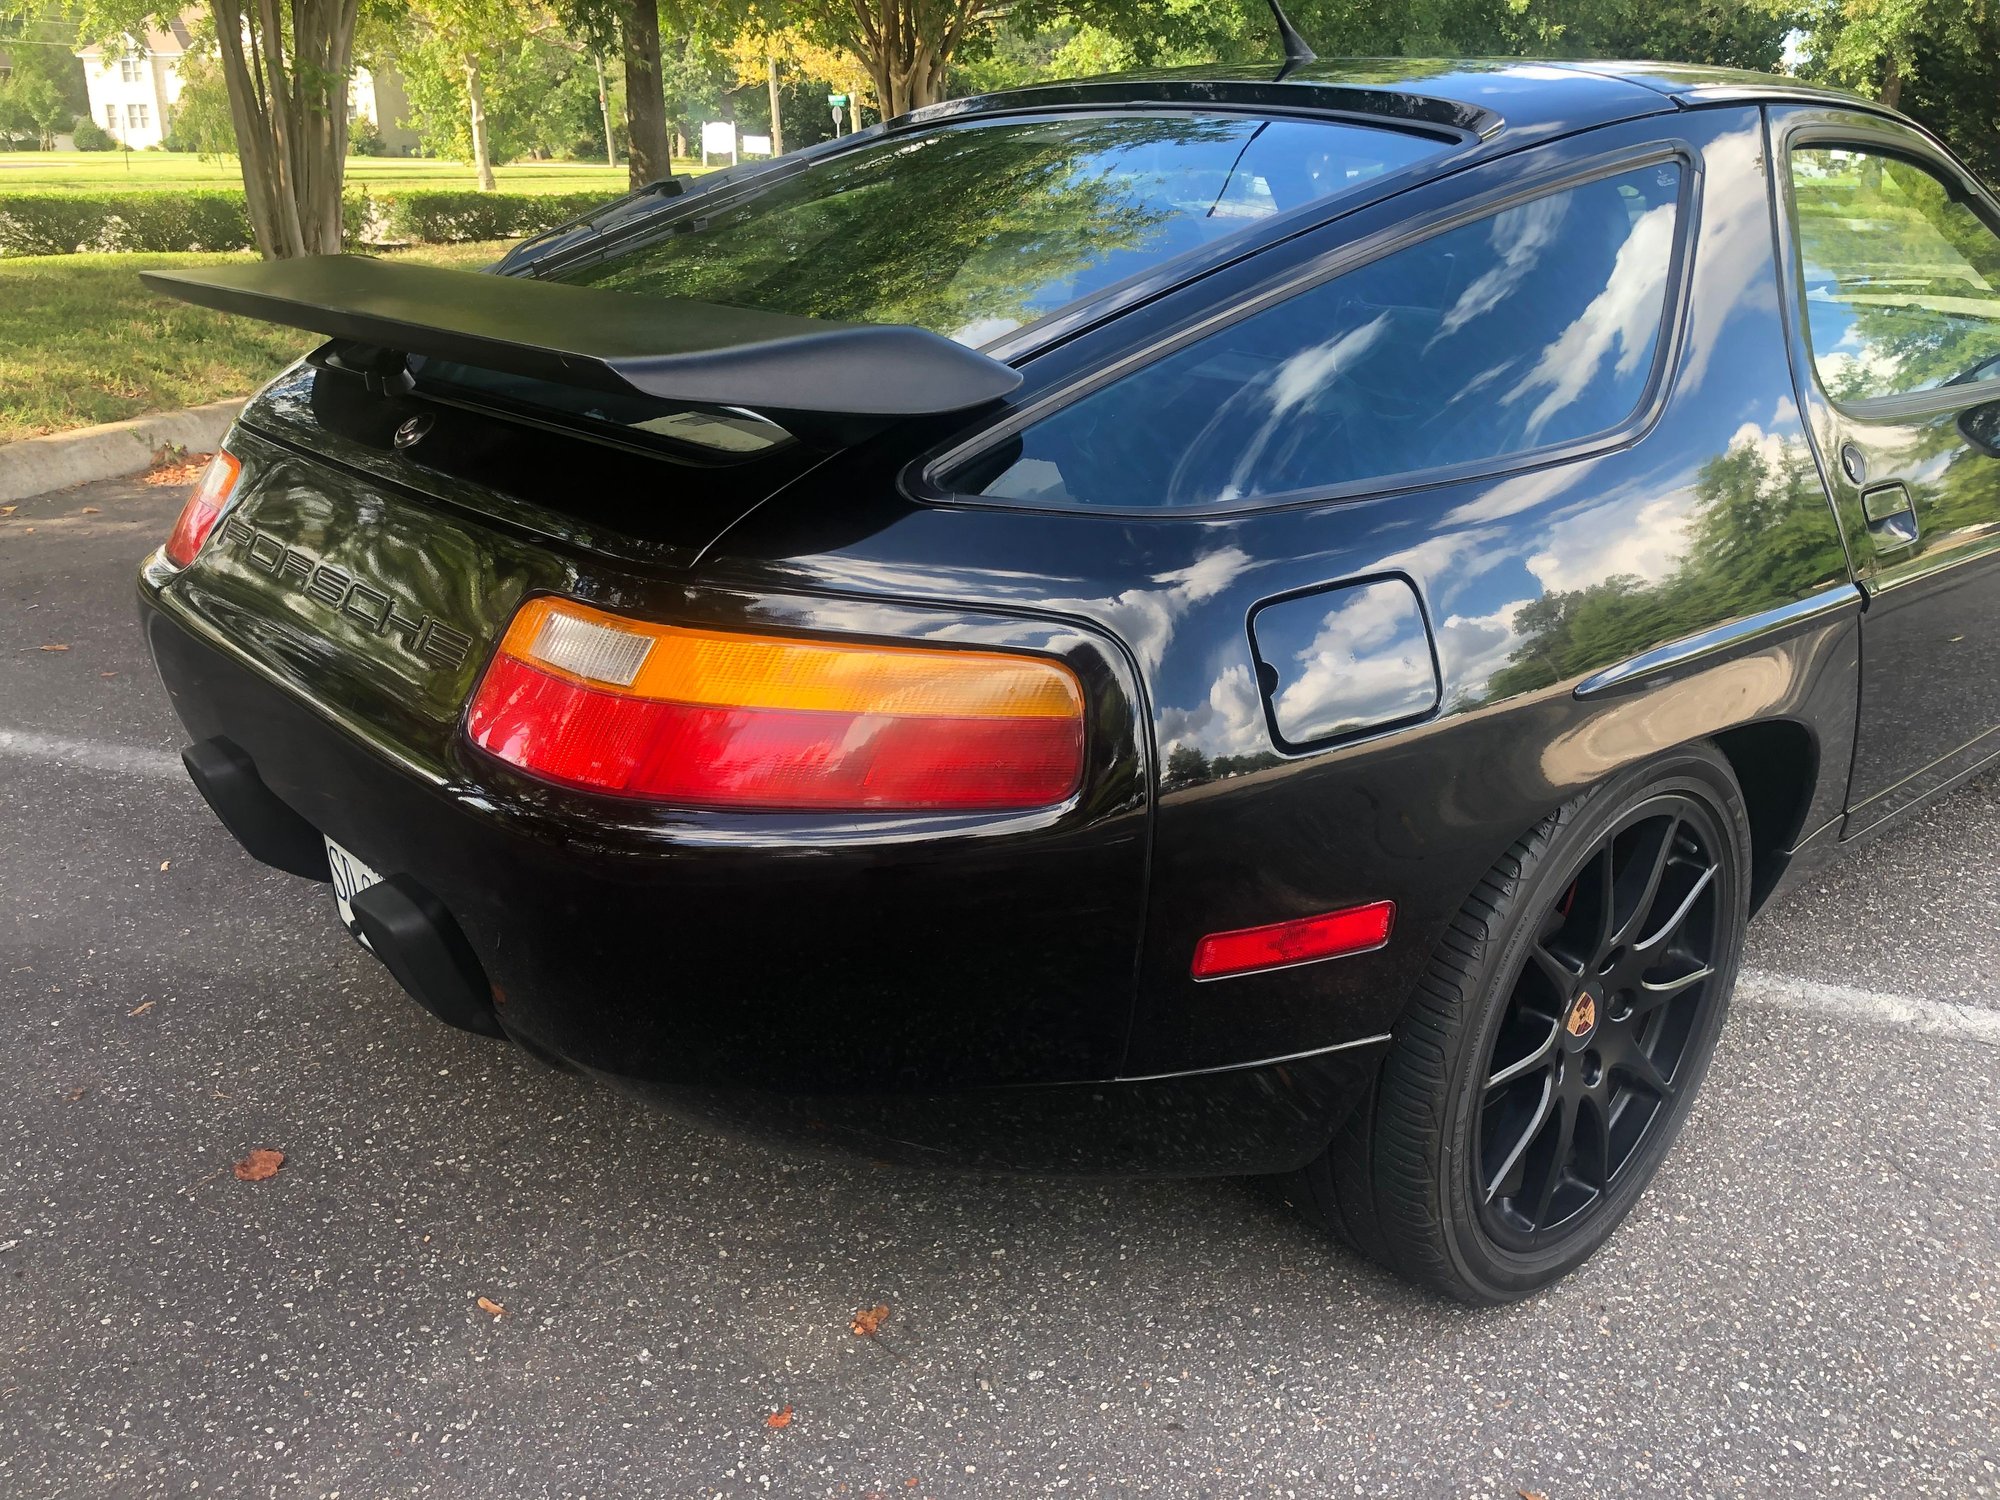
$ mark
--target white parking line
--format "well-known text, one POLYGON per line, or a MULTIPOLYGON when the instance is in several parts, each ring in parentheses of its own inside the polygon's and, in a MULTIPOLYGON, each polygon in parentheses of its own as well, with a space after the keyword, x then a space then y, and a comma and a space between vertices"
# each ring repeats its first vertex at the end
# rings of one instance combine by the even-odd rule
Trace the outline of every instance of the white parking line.
POLYGON ((170 753, 107 742, 50 735, 32 731, 0 728, 0 756, 135 776, 186 781, 186 773, 178 756, 170 753))
POLYGON ((1915 1032, 2000 1047, 2000 1011, 1952 1002, 1905 996, 1803 980, 1757 970, 1745 970, 1740 974, 1734 1002, 1807 1012, 1842 1021, 1915 1032))

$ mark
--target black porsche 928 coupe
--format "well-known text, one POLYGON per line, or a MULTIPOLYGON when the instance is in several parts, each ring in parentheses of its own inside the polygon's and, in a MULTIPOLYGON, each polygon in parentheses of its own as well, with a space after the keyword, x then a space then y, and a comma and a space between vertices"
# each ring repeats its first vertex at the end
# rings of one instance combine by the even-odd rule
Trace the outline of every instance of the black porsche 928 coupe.
POLYGON ((1582 1262, 1630 1209, 1681 1126, 1715 1047, 1749 917, 1787 873, 1965 778, 2000 747, 2000 207, 1942 145, 1865 102, 1765 77, 1649 65, 1438 64, 1169 72, 948 102, 776 161, 646 188, 475 273, 343 257, 147 275, 161 291, 330 339, 253 400, 140 581, 145 633, 183 723, 193 780, 251 855, 331 887, 340 917, 433 1013, 721 1125, 910 1159, 1040 1171, 1296 1175, 1298 1202, 1354 1245, 1429 1286, 1477 1302, 1521 1298, 1582 1262))

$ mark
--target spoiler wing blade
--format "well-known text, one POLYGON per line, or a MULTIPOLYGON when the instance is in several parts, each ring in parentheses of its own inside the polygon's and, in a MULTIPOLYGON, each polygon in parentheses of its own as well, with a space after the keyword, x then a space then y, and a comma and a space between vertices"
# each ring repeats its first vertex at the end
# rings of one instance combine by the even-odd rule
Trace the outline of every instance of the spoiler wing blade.
POLYGON ((405 354, 418 354, 558 383, 710 406, 858 418, 934 415, 975 407, 1010 393, 1022 378, 1010 367, 930 331, 910 326, 845 323, 471 271, 398 264, 361 256, 336 255, 185 270, 140 272, 149 288, 191 303, 405 354))

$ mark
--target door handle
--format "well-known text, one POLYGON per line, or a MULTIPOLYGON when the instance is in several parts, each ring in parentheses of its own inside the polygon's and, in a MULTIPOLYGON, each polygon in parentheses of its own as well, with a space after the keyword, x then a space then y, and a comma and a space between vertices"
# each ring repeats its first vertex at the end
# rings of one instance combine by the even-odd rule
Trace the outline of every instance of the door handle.
POLYGON ((1861 499, 1868 532, 1877 551, 1893 550, 1912 545, 1918 539, 1919 527, 1913 499, 1907 486, 1901 482, 1891 482, 1871 487, 1863 491, 1861 499))

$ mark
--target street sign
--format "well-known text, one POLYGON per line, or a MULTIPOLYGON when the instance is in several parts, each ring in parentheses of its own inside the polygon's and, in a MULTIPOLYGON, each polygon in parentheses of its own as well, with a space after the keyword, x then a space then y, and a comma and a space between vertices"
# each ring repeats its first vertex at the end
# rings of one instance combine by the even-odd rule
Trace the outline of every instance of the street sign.
POLYGON ((738 140, 735 123, 729 121, 715 121, 702 123, 700 133, 703 164, 707 164, 708 157, 712 154, 728 156, 734 165, 738 159, 738 140))
POLYGON ((830 107, 837 110, 846 108, 849 101, 846 93, 828 93, 827 102, 830 107))

